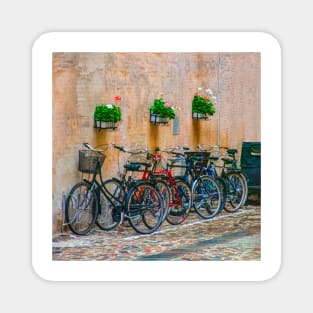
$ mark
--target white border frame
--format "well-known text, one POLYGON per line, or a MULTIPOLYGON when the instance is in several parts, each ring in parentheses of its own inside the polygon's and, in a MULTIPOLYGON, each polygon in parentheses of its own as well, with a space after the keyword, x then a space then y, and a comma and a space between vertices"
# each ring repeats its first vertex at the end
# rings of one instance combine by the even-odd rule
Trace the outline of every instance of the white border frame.
POLYGON ((32 207, 32 262, 35 272, 43 279, 54 281, 261 281, 269 279, 276 275, 281 265, 281 50, 278 41, 270 34, 259 32, 132 32, 80 33, 62 32, 58 33, 48 33, 39 37, 34 44, 32 52, 32 207), (52 184, 52 119, 42 118, 42 116, 52 116, 52 52, 261 52, 261 96, 262 188, 261 261, 200 261, 196 262, 184 261, 175 262, 167 261, 52 261, 52 202, 51 198, 52 184))

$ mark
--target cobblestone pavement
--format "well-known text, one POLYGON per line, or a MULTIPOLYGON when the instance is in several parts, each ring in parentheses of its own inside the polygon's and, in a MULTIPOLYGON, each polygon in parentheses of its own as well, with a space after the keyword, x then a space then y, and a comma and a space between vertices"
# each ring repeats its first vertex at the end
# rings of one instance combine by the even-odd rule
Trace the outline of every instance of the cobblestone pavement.
POLYGON ((52 260, 141 260, 168 260, 172 261, 177 260, 261 260, 261 210, 259 206, 248 206, 234 213, 223 212, 212 220, 202 220, 193 211, 184 223, 176 226, 170 225, 165 221, 158 231, 150 235, 139 235, 130 227, 124 227, 120 226, 113 230, 108 232, 103 231, 96 227, 93 231, 86 236, 78 236, 68 232, 64 233, 53 238, 52 249, 52 260))

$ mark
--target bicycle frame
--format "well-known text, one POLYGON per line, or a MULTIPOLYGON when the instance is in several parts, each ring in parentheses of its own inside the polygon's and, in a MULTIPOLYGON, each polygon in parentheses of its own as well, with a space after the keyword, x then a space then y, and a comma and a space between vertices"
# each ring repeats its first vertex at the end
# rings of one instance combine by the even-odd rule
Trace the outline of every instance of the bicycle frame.
MULTIPOLYGON (((117 207, 111 199, 112 195, 110 193, 104 186, 103 188, 104 182, 102 176, 101 170, 101 166, 99 161, 97 161, 96 170, 95 174, 94 172, 91 180, 83 179, 86 182, 90 184, 91 184, 91 191, 95 191, 98 199, 97 198, 98 202, 100 200, 99 191, 101 192, 114 208, 118 208, 117 207), (100 179, 100 184, 99 181, 97 179, 97 175, 99 175, 100 179)), ((123 199, 122 203, 120 200, 114 197, 113 197, 115 202, 116 200, 119 204, 119 206, 124 207, 124 203, 125 199, 123 199)))
MULTIPOLYGON (((214 161, 220 160, 220 156, 216 157, 210 157, 208 165, 206 169, 207 175, 218 181, 223 189, 224 195, 225 195, 224 200, 224 208, 227 202, 232 200, 232 196, 228 192, 230 185, 232 190, 236 190, 236 186, 233 180, 228 179, 229 176, 233 174, 237 174, 243 177, 243 181, 245 182, 245 177, 241 170, 237 165, 237 160, 235 156, 237 149, 230 149, 223 147, 219 147, 227 151, 227 158, 221 158, 224 164, 220 165, 216 165, 214 161), (219 168, 221 169, 220 173, 216 170, 219 168)), ((200 150, 203 151, 199 145, 200 150)), ((226 212, 228 210, 225 207, 226 212)))
POLYGON ((172 198, 169 202, 169 207, 179 206, 182 205, 182 202, 176 187, 176 183, 171 171, 169 169, 157 170, 148 171, 146 168, 142 176, 142 180, 148 180, 150 176, 156 177, 160 177, 165 181, 167 185, 169 185, 174 188, 175 193, 172 198), (173 200, 176 199, 176 201, 173 200))
POLYGON ((101 154, 105 150, 99 150, 84 142, 84 146, 96 153, 89 153, 84 151, 79 153, 79 171, 90 175, 87 177, 82 175, 82 180, 73 186, 66 200, 65 207, 65 216, 71 230, 75 233, 81 235, 87 234, 92 228, 97 223, 102 230, 110 230, 124 221, 124 216, 128 219, 133 229, 139 233, 144 234, 152 233, 161 225, 165 210, 164 202, 160 193, 153 185, 152 183, 132 180, 130 175, 126 180, 126 170, 123 180, 123 185, 117 180, 111 179, 104 181, 102 177, 101 168, 106 155, 101 154), (86 218, 83 225, 78 219, 79 212, 82 212, 86 218))

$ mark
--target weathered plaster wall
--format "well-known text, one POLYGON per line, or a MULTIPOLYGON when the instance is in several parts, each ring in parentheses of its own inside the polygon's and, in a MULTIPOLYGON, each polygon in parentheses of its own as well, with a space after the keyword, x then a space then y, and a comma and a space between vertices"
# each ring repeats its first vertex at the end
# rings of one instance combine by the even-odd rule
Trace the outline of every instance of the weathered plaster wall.
MULTIPOLYGON (((169 147, 178 144, 194 147, 196 144, 217 145, 218 113, 208 121, 196 121, 191 119, 191 104, 194 93, 199 86, 215 90, 219 89, 218 105, 220 117, 220 144, 241 149, 242 141, 260 141, 260 53, 53 53, 53 233, 60 232, 62 195, 69 191, 70 187, 81 178, 78 170, 78 152, 83 142, 89 142, 94 145, 113 142, 126 146, 141 145, 152 149, 156 147, 169 147), (93 114, 96 103, 111 103, 116 94, 122 95, 122 119, 116 131, 98 131, 93 128, 93 114), (162 93, 167 102, 179 107, 178 115, 180 123, 180 131, 177 136, 172 133, 172 120, 168 126, 155 126, 149 123, 149 107, 155 98, 159 98, 162 93)), ((103 167, 103 174, 106 178, 117 174, 117 159, 120 155, 111 149, 107 154, 107 158, 103 167)))

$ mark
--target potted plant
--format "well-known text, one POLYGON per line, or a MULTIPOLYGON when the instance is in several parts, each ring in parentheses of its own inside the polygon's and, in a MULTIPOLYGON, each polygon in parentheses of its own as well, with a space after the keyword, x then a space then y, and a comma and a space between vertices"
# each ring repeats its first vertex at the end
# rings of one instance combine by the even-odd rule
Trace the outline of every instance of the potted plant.
POLYGON ((213 116, 216 112, 213 101, 217 99, 216 98, 213 94, 212 90, 211 89, 207 89, 205 90, 206 94, 201 96, 200 91, 201 93, 202 89, 200 86, 197 91, 194 95, 192 102, 192 118, 197 119, 207 119, 209 115, 210 116, 213 116))
POLYGON ((155 124, 159 123, 163 123, 164 124, 168 123, 168 119, 174 119, 175 117, 175 111, 172 105, 166 102, 163 98, 159 98, 154 100, 154 104, 150 107, 150 122, 155 124))
MULTIPOLYGON (((116 123, 121 120, 121 109, 117 105, 100 103, 101 104, 97 104, 94 113, 95 128, 104 129, 112 129, 116 128, 116 123)), ((121 96, 115 96, 114 99, 116 102, 121 100, 121 96)))

